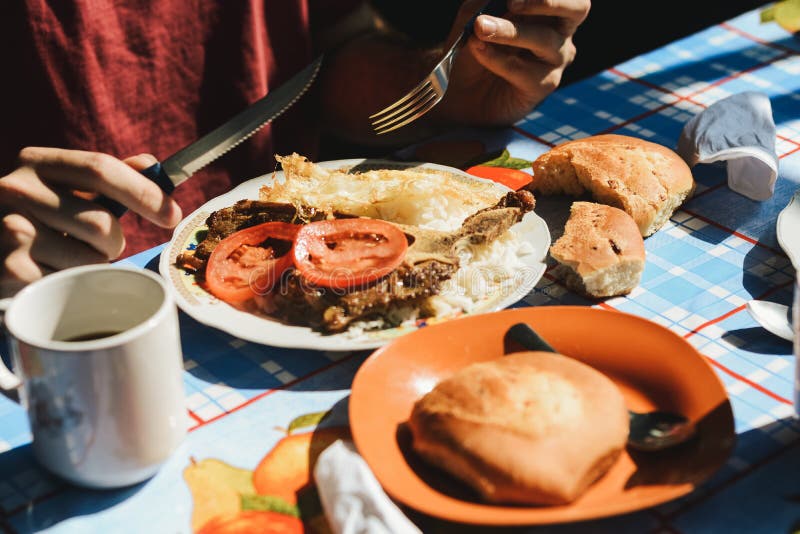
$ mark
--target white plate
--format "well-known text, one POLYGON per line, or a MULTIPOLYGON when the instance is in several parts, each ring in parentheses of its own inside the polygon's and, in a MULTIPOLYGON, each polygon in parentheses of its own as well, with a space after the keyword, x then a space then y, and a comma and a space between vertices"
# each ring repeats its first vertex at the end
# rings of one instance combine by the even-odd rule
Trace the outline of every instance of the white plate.
POLYGON ((781 211, 778 217, 776 229, 778 242, 788 256, 793 265, 796 270, 800 270, 800 189, 794 193, 794 194, 787 206, 781 211))
MULTIPOLYGON (((178 226, 161 256, 159 269, 171 288, 178 306, 186 313, 199 322, 222 330, 241 339, 280 347, 340 351, 378 348, 398 336, 429 324, 453 318, 441 316, 390 329, 353 334, 347 332, 330 335, 321 334, 307 327, 289 325, 273 319, 239 310, 217 299, 196 284, 193 276, 174 266, 178 254, 196 245, 198 232, 205 229, 205 220, 211 212, 230 206, 241 199, 258 199, 259 188, 273 180, 273 175, 266 175, 244 182, 229 192, 209 201, 183 220, 178 226)), ((515 303, 531 291, 543 274, 546 266, 544 262, 550 243, 550 236, 546 222, 531 211, 513 229, 532 245, 532 252, 521 258, 529 269, 521 284, 505 295, 498 295, 488 299, 478 307, 480 313, 499 310, 515 303)), ((375 160, 351 159, 323 162, 318 164, 328 168, 350 168, 367 162, 370 166, 405 167, 413 164, 375 160)), ((420 163, 421 167, 446 171, 480 181, 485 180, 467 174, 457 169, 436 164, 420 163)), ((503 186, 490 182, 505 192, 509 190, 503 186)), ((274 176, 281 177, 282 172, 278 171, 274 176)))

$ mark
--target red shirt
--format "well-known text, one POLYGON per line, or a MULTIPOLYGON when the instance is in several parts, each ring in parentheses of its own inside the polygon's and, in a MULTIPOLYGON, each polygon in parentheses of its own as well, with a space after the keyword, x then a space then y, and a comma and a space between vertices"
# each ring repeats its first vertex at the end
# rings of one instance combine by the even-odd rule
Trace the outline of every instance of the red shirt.
MULTIPOLYGON (((123 158, 148 151, 162 160, 215 127, 299 71, 312 59, 309 0, 236 0, 189 2, 182 0, 13 0, 0 7, 0 63, 5 73, 0 89, 0 172, 5 175, 13 166, 16 155, 23 146, 49 146, 105 152, 123 158)), ((317 139, 312 99, 305 99, 240 147, 219 159, 176 190, 175 197, 186 215, 208 199, 225 192, 239 182, 274 170, 274 154, 295 151, 314 157, 317 139)), ((170 239, 171 231, 160 229, 129 212, 122 219, 128 244, 125 256, 170 239)), ((350 2, 339 2, 335 11, 331 0, 324 13, 324 22, 330 23, 334 13, 350 2)))

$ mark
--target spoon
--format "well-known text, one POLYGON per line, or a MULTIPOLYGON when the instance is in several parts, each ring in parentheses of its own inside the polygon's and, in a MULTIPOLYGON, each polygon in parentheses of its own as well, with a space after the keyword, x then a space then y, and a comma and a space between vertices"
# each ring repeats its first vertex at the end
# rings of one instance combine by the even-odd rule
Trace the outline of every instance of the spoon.
POLYGON ((759 300, 751 300, 746 303, 747 312, 764 328, 768 331, 788 341, 793 341, 794 336, 792 328, 792 316, 791 307, 772 302, 759 300))
MULTIPOLYGON (((629 410, 630 424, 630 430, 627 445, 635 450, 646 451, 657 451, 683 443, 695 434, 695 427, 686 417, 680 414, 666 411, 634 412, 629 410)), ((505 337, 506 352, 511 352, 515 346, 520 346, 526 350, 535 351, 558 352, 538 335, 530 326, 524 323, 517 323, 508 330, 505 337)))

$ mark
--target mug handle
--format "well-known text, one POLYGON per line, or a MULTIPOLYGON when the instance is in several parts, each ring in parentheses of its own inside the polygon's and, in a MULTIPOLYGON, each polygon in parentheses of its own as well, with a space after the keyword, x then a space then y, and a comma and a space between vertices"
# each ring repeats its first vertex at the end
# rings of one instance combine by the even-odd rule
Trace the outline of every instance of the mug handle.
MULTIPOLYGON (((0 357, 0 389, 7 391, 13 390, 17 388, 21 385, 21 381, 4 363, 0 357)), ((0 325, 2 325, 2 317, 5 312, 11 303, 12 298, 7 298, 3 299, 0 299, 0 325)))

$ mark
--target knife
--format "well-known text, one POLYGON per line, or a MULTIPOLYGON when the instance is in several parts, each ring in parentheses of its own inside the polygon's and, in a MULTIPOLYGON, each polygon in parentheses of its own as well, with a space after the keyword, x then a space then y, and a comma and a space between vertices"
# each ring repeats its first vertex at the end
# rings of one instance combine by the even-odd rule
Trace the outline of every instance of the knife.
MULTIPOLYGON (((288 109, 307 91, 314 81, 321 67, 323 57, 321 54, 309 65, 275 90, 271 91, 265 96, 215 129, 161 162, 156 163, 140 172, 155 183, 166 193, 171 194, 173 190, 196 172, 238 145, 288 109)), ((94 200, 118 217, 127 212, 127 207, 116 201, 103 195, 94 200)))

